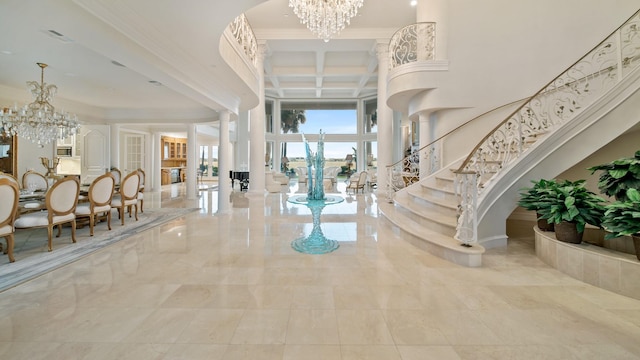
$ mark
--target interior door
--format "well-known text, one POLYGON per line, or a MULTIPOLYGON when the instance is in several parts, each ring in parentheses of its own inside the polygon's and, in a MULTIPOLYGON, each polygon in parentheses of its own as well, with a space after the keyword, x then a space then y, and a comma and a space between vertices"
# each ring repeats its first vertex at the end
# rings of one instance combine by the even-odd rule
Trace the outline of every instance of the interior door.
POLYGON ((103 174, 109 169, 110 165, 109 151, 110 137, 110 127, 107 125, 83 125, 80 129, 80 138, 81 136, 80 147, 76 153, 81 159, 81 172, 82 176, 81 181, 84 184, 90 184, 94 179, 103 174))
POLYGON ((144 158, 145 153, 144 140, 144 135, 138 134, 125 134, 125 150, 124 154, 125 164, 125 169, 124 169, 127 173, 131 172, 140 168, 144 169, 145 165, 144 158))

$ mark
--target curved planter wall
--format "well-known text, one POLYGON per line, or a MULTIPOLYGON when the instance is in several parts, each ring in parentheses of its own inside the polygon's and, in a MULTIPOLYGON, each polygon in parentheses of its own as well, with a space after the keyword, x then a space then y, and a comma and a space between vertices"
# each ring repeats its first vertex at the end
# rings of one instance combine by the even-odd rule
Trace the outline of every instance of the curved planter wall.
POLYGON ((640 264, 635 255, 628 254, 604 248, 586 243, 576 244, 567 243, 556 240, 554 232, 544 232, 534 226, 535 238, 535 248, 537 257, 550 266, 578 280, 613 292, 640 300, 640 264))

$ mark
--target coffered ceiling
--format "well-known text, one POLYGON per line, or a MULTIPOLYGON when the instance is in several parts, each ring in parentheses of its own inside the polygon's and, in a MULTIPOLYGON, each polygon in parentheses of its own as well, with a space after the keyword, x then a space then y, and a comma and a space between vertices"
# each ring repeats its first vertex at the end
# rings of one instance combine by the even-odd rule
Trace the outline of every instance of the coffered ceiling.
POLYGON ((270 0, 247 11, 246 15, 258 38, 266 42, 267 51, 265 57, 265 91, 267 95, 280 98, 331 99, 364 97, 376 94, 377 84, 377 57, 376 52, 377 42, 386 43, 393 33, 403 26, 416 22, 415 7, 411 7, 408 0, 366 0, 358 15, 344 31, 328 42, 319 39, 302 25, 297 17, 288 6, 288 0, 270 0))
POLYGON ((21 103, 31 100, 24 82, 39 79, 40 75, 36 62, 48 63, 44 81, 58 85, 58 94, 53 101, 54 106, 78 109, 87 118, 169 125, 187 119, 194 122, 216 119, 218 110, 242 111, 255 106, 255 96, 249 87, 235 76, 220 55, 218 46, 225 27, 239 14, 245 12, 260 43, 265 45, 265 92, 269 97, 308 99, 332 99, 365 97, 376 93, 377 75, 376 43, 378 39, 387 39, 398 29, 415 21, 415 9, 409 5, 409 0, 366 0, 359 16, 336 38, 326 43, 313 35, 301 24, 287 5, 289 0, 181 0, 1 0, 0 8, 0 99, 14 99, 21 103))

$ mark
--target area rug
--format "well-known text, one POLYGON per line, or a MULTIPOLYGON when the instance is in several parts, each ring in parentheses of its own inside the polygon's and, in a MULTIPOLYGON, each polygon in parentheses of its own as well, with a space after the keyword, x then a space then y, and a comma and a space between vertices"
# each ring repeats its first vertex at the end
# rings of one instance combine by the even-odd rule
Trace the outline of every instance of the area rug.
POLYGON ((125 239, 133 235, 152 228, 199 209, 169 208, 160 209, 145 209, 145 213, 139 214, 139 222, 130 217, 125 220, 125 227, 121 225, 115 212, 112 221, 112 230, 108 231, 105 224, 97 224, 93 237, 89 237, 89 229, 88 225, 76 231, 76 244, 71 242, 69 229, 64 229, 61 238, 53 238, 53 252, 46 251, 46 229, 37 229, 31 230, 27 233, 16 232, 16 246, 14 250, 16 262, 9 264, 6 254, 0 267, 0 292, 70 263, 107 246, 125 239))

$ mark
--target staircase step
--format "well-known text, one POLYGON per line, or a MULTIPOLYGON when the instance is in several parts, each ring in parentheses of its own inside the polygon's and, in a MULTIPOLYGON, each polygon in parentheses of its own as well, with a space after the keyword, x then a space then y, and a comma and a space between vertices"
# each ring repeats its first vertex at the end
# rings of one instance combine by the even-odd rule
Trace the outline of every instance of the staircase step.
POLYGON ((453 209, 447 210, 436 205, 430 206, 413 201, 412 196, 405 192, 401 192, 396 195, 394 202, 396 208, 396 212, 401 213, 411 221, 448 236, 455 236, 456 222, 456 215, 453 209))
POLYGON ((485 250, 481 245, 475 244, 471 247, 465 247, 451 236, 443 234, 433 230, 428 227, 410 220, 393 205, 386 203, 379 203, 379 209, 383 219, 392 227, 395 233, 414 245, 434 255, 456 264, 471 267, 479 267, 482 263, 482 255, 485 250))
POLYGON ((435 178, 435 186, 438 187, 452 191, 453 191, 454 187, 454 182, 455 176, 452 172, 451 174, 444 175, 437 175, 433 178, 435 178))
POLYGON ((430 194, 423 186, 419 186, 415 187, 410 187, 407 191, 408 194, 417 205, 435 209, 445 214, 455 217, 457 213, 458 202, 456 197, 446 199, 438 193, 435 195, 430 194))

